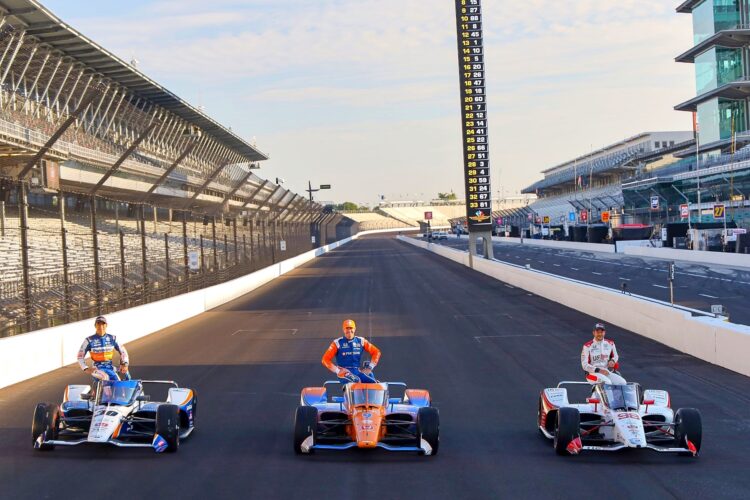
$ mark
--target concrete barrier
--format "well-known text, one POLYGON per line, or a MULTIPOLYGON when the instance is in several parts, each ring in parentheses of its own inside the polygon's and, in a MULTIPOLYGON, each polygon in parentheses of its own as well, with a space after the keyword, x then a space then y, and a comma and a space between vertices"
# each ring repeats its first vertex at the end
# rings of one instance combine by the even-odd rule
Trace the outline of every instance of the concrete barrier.
POLYGON ((529 245, 543 247, 607 253, 620 253, 620 254, 699 263, 708 265, 713 264, 735 267, 750 268, 750 254, 745 254, 699 251, 693 251, 669 248, 655 248, 650 246, 650 242, 646 240, 636 242, 618 241, 617 245, 545 240, 539 240, 526 238, 500 237, 493 236, 492 240, 498 242, 529 245))
POLYGON ((665 248, 625 247, 623 254, 630 255, 691 262, 703 264, 713 264, 737 267, 750 268, 750 254, 744 254, 685 250, 681 249, 665 248))
POLYGON ((522 239, 513 237, 504 237, 492 236, 493 241, 505 243, 510 243, 552 248, 563 249, 609 253, 615 253, 615 245, 605 244, 548 240, 535 239, 527 238, 522 239))
MULTIPOLYGON (((695 317, 688 311, 673 307, 666 303, 632 295, 522 267, 476 257, 473 261, 474 270, 509 284, 641 335, 698 358, 745 375, 750 375, 750 327, 725 322, 719 319, 706 317, 695 317)), ((469 265, 467 252, 404 237, 398 237, 403 241, 422 248, 464 265, 469 265)))

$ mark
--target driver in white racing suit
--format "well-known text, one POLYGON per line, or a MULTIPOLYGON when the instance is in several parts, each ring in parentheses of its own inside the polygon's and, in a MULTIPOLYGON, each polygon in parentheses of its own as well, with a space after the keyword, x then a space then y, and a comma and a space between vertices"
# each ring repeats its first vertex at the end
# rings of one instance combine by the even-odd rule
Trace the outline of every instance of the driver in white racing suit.
POLYGON ((594 327, 592 340, 584 344, 581 353, 581 365, 586 374, 587 381, 594 383, 603 382, 609 384, 621 385, 626 384, 626 380, 615 371, 619 367, 618 362, 619 357, 617 351, 614 341, 604 338, 606 331, 605 325, 601 323, 597 323, 594 327))

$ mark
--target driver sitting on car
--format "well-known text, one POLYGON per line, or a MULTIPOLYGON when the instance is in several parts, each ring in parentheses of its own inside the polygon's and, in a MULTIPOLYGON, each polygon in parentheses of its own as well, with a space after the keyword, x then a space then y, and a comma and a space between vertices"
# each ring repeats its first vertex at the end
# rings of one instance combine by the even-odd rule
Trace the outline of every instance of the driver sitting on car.
POLYGON ((80 348, 77 357, 78 363, 83 371, 92 375, 95 381, 102 380, 110 380, 131 379, 128 370, 129 357, 126 349, 117 342, 115 336, 107 333, 107 319, 103 316, 98 316, 95 320, 95 334, 86 338, 80 348), (120 364, 119 371, 122 376, 118 376, 113 366, 112 362, 114 351, 120 353, 120 364), (93 362, 93 367, 88 367, 85 361, 85 357, 88 352, 93 362))
POLYGON ((380 359, 381 353, 379 349, 363 337, 355 336, 356 325, 353 319, 346 319, 342 325, 344 336, 333 340, 322 358, 322 364, 339 378, 342 384, 353 382, 377 383, 372 372, 380 359), (360 370, 360 363, 363 349, 371 355, 371 360, 365 364, 364 368, 360 370))
POLYGON ((626 383, 625 379, 616 372, 619 358, 615 344, 613 340, 604 338, 606 331, 605 325, 601 323, 596 323, 593 330, 593 339, 584 344, 581 354, 581 365, 586 374, 587 381, 594 383, 603 382, 609 384, 621 385, 626 383))

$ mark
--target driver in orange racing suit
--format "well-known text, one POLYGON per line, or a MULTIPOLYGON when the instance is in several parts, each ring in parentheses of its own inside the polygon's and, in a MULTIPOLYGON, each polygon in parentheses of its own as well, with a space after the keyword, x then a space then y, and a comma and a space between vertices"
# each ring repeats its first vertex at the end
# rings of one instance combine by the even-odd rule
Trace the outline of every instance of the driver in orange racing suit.
POLYGON ((342 384, 353 382, 377 383, 372 372, 381 357, 381 353, 379 349, 363 337, 355 336, 356 324, 352 319, 346 319, 342 325, 344 336, 334 339, 322 357, 322 364, 339 378, 342 384), (360 362, 363 350, 370 354, 371 359, 360 371, 360 362))

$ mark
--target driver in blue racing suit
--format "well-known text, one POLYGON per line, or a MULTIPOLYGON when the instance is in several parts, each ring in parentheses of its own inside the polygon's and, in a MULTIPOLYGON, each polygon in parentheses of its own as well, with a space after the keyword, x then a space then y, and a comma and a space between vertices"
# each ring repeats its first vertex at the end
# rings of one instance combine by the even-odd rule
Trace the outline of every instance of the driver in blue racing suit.
POLYGON ((107 321, 104 316, 98 316, 95 320, 96 333, 86 338, 80 348, 77 357, 78 362, 82 370, 92 375, 95 380, 110 380, 131 379, 128 369, 129 359, 127 350, 117 342, 115 336, 106 333, 107 321), (119 377, 112 363, 114 351, 118 352, 120 356, 119 377), (88 367, 85 361, 85 357, 88 352, 93 362, 93 367, 88 367))
POLYGON ((353 382, 377 383, 372 372, 380 359, 381 353, 379 349, 363 337, 355 336, 356 326, 354 320, 348 319, 343 322, 342 328, 345 336, 333 340, 322 358, 322 364, 328 369, 337 375, 342 384, 353 382), (360 364, 363 349, 370 354, 371 359, 361 371, 360 364))

